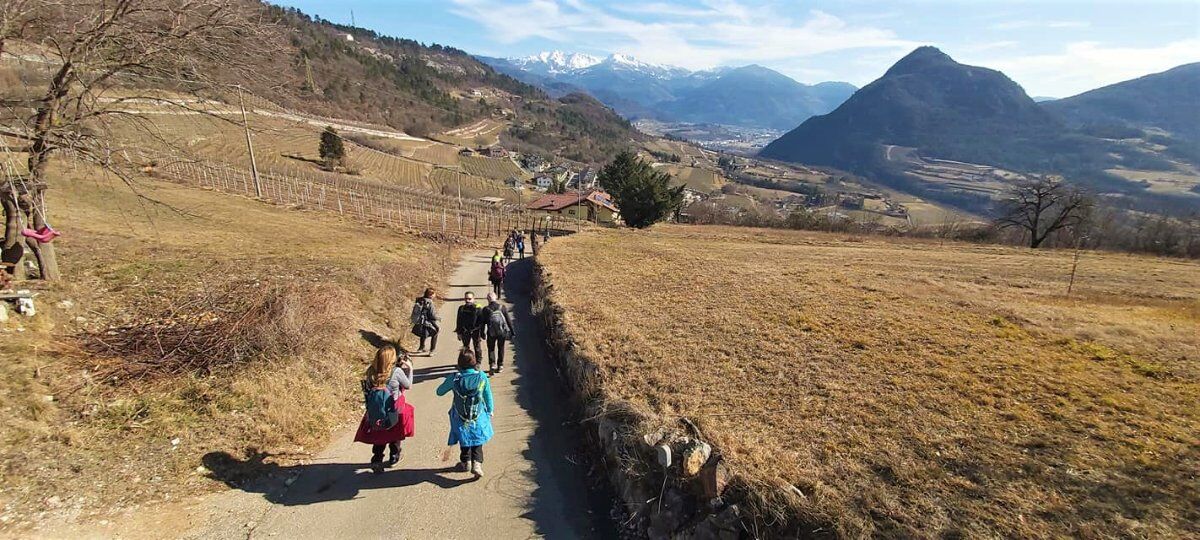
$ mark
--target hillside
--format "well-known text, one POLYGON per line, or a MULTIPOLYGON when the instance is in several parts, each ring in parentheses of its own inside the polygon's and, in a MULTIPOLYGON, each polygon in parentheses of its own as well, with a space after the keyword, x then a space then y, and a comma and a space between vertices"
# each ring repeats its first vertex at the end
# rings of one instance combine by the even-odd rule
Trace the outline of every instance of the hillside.
POLYGON ((1053 153, 1046 147, 1066 132, 1064 126, 1030 99, 1016 83, 997 71, 959 64, 936 48, 920 47, 899 61, 880 78, 860 90, 830 114, 811 118, 761 151, 764 157, 860 170, 881 160, 883 144, 918 148, 935 157, 978 163, 989 163, 1027 169, 1047 165, 1053 153), (990 143, 1004 140, 1002 145, 990 143))
POLYGON ((1101 131, 1109 127, 1161 130, 1176 138, 1200 141, 1200 62, 1176 67, 1170 70, 1107 86, 1070 97, 1043 103, 1042 107, 1063 119, 1071 127, 1101 131))
POLYGON ((422 137, 495 116, 500 109, 516 113, 506 124, 522 126, 538 126, 544 137, 556 139, 563 145, 581 145, 580 155, 585 161, 602 160, 605 156, 586 149, 618 147, 639 135, 625 122, 597 102, 560 102, 540 89, 499 72, 459 49, 382 35, 370 30, 331 23, 290 8, 265 7, 288 35, 290 46, 263 60, 273 77, 248 85, 251 90, 278 103, 306 112, 381 124, 422 137), (582 130, 564 117, 584 116, 591 122, 582 130))
MULTIPOLYGON (((1071 252, 740 228, 659 226, 645 232, 593 231, 550 242, 538 257, 550 287, 546 303, 562 310, 565 373, 586 373, 597 417, 638 456, 644 440, 689 421, 721 461, 715 490, 696 504, 738 505, 748 536, 763 538, 1194 538, 1200 531, 1200 496, 1194 481, 1199 462, 1200 334, 1180 330, 1200 325, 1200 266, 1193 262, 1089 252, 1071 296, 1065 296, 1071 252), (690 317, 662 307, 676 304, 685 296, 690 317)), ((700 483, 665 483, 666 500, 693 492, 700 483)))
MULTIPOLYGON (((1186 176, 1191 174, 1185 166, 1160 159, 1155 148, 1136 141, 1126 143, 1075 130, 1059 116, 1046 109, 1060 102, 1035 103, 1018 84, 996 70, 960 64, 934 47, 920 47, 896 63, 882 77, 863 88, 833 112, 809 119, 762 150, 761 156, 781 160, 836 167, 869 176, 911 193, 931 196, 973 211, 987 211, 991 199, 1003 191, 1003 179, 1012 173, 1059 173, 1097 193, 1120 198, 1132 206, 1157 212, 1186 213, 1196 202, 1188 190, 1154 190, 1154 182, 1135 180, 1129 171, 1175 171, 1186 176), (949 160, 940 166, 988 171, 986 181, 1001 181, 995 186, 972 186, 958 181, 950 188, 907 173, 915 165, 949 160)), ((951 171, 951 180, 959 179, 959 172, 951 171)), ((1177 185, 1191 186, 1186 180, 1177 185)))

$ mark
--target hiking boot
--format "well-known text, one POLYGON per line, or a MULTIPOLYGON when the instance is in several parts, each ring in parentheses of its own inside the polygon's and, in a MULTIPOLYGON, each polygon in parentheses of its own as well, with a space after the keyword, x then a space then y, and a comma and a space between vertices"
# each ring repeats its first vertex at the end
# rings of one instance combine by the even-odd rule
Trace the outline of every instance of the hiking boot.
POLYGON ((471 466, 466 462, 459 462, 456 468, 457 472, 470 472, 471 466))
POLYGON ((482 462, 472 462, 471 471, 473 475, 477 478, 482 477, 484 474, 482 464, 482 462))
POLYGON ((501 365, 497 367, 496 371, 497 373, 501 373, 505 370, 504 369, 503 365, 501 365))
POLYGON ((402 458, 402 449, 397 451, 389 454, 389 459, 385 462, 385 466, 390 468, 399 462, 402 458))
POLYGON ((497 370, 497 366, 494 364, 490 364, 489 367, 489 374, 494 374, 497 370))
POLYGON ((371 467, 372 471, 376 474, 380 474, 383 472, 384 468, 383 458, 382 453, 378 455, 374 455, 371 460, 371 467))

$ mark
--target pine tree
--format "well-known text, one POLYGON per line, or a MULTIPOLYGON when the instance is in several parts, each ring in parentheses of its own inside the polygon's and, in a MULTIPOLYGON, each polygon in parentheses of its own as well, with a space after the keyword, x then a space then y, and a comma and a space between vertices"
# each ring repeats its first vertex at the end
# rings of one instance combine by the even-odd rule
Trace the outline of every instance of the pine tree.
POLYGON ((332 169, 342 165, 345 157, 345 148, 342 140, 334 128, 327 126, 320 135, 319 152, 320 157, 324 162, 327 168, 332 169))
POLYGON ((629 151, 622 151, 607 165, 602 169, 597 178, 601 187, 611 195, 626 224, 636 228, 645 228, 667 217, 682 205, 683 197, 683 187, 671 187, 669 174, 656 170, 648 163, 629 151))

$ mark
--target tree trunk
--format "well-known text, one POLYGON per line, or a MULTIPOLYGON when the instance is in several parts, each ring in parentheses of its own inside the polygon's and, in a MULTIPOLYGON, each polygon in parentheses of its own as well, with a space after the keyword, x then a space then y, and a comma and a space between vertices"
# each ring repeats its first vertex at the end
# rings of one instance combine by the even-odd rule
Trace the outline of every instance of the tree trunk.
POLYGON ((24 268, 20 264, 24 256, 24 246, 21 242, 20 209, 11 194, 6 194, 2 197, 5 219, 5 230, 3 247, 0 251, 0 259, 5 265, 6 271, 17 279, 26 279, 24 268))
MULTIPOLYGON (((40 274, 40 279, 48 281, 54 281, 61 278, 58 268, 54 247, 52 243, 41 243, 37 240, 32 238, 26 238, 26 244, 30 251, 36 258, 40 274)), ((47 225, 44 213, 44 204, 38 204, 44 200, 44 188, 38 187, 31 195, 31 203, 29 215, 32 230, 40 230, 47 225)))
MULTIPOLYGON (((36 230, 47 225, 44 213, 44 200, 44 188, 47 184, 46 175, 50 154, 54 149, 49 140, 51 130, 54 124, 54 118, 61 100, 69 92, 69 81, 73 67, 72 62, 65 62, 51 82, 47 92, 37 112, 32 131, 32 142, 29 152, 28 164, 30 185, 34 186, 29 194, 30 198, 30 227, 36 230)), ((53 244, 42 244, 31 238, 26 240, 26 245, 35 256, 39 266, 41 280, 56 280, 60 278, 53 244)))

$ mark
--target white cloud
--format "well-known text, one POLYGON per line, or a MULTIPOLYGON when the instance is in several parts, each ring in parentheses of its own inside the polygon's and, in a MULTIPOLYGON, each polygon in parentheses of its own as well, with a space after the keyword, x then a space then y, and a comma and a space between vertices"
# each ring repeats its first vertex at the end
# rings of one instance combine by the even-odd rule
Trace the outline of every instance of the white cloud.
POLYGON ((911 49, 917 44, 899 38, 890 30, 870 26, 850 24, 834 15, 813 10, 800 18, 762 6, 749 6, 736 0, 706 0, 700 8, 678 6, 665 2, 613 7, 593 0, 522 0, 516 3, 507 3, 496 0, 453 0, 456 5, 454 12, 483 26, 496 41, 513 43, 532 38, 543 38, 580 48, 601 49, 632 55, 645 61, 702 69, 738 62, 763 62, 803 58, 831 52, 855 49, 911 49))
POLYGON ((968 63, 998 69, 1024 86, 1030 95, 1045 95, 1065 97, 1103 86, 1161 71, 1186 63, 1200 61, 1200 38, 1188 38, 1155 47, 1113 47, 1090 41, 1070 43, 1057 53, 1019 56, 1007 55, 995 57, 972 58, 968 63))

